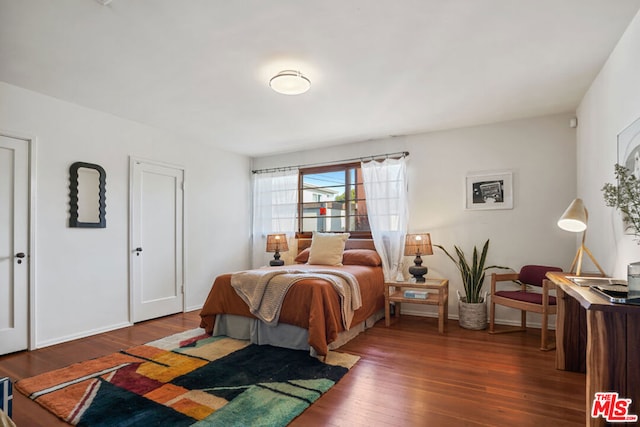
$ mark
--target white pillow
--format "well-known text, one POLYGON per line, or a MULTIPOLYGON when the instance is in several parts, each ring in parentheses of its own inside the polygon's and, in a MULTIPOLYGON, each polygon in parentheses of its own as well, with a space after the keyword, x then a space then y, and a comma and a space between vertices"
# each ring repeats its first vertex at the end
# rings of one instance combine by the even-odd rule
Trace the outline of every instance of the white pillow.
POLYGON ((309 257, 308 264, 324 265, 343 266, 342 261, 345 244, 351 234, 347 233, 322 233, 314 232, 313 234, 309 257))

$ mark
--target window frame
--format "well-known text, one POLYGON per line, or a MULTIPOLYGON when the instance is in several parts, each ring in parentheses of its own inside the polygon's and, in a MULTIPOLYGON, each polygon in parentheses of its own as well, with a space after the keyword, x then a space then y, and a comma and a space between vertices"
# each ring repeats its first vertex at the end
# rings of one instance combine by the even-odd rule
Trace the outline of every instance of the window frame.
MULTIPOLYGON (((303 201, 304 183, 304 176, 308 175, 331 172, 341 171, 345 171, 345 231, 333 232, 334 233, 346 232, 350 233, 350 238, 371 239, 372 237, 371 231, 358 231, 348 230, 350 220, 353 215, 351 213, 351 198, 350 189, 355 187, 358 183, 351 183, 351 174, 346 172, 350 169, 361 169, 361 163, 357 162, 347 163, 332 165, 308 167, 299 169, 298 178, 298 221, 296 234, 296 238, 312 238, 312 232, 302 232, 304 203, 303 201)), ((365 205, 366 203, 366 193, 365 195, 365 205)), ((360 185, 364 185, 361 181, 360 185)), ((356 171, 356 176, 359 174, 356 171)))

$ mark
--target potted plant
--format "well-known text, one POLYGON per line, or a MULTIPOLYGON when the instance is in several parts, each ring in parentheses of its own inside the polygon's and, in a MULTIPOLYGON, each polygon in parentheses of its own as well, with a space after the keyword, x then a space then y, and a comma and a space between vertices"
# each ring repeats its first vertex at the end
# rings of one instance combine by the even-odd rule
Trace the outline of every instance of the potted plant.
POLYGON ((464 253, 458 246, 454 246, 457 258, 454 258, 442 245, 434 245, 442 250, 454 263, 460 272, 466 296, 462 296, 458 293, 459 323, 461 327, 468 329, 482 330, 486 328, 487 324, 487 316, 486 293, 482 294, 482 290, 485 278, 486 270, 493 268, 507 269, 507 267, 493 265, 489 266, 485 266, 486 258, 489 246, 489 239, 484 244, 480 255, 476 246, 474 246, 472 259, 470 264, 464 253))
POLYGON ((607 206, 614 207, 620 211, 627 226, 636 237, 640 245, 640 182, 636 176, 626 167, 616 164, 615 167, 615 174, 618 184, 617 186, 613 184, 607 183, 602 188, 604 199, 607 206))

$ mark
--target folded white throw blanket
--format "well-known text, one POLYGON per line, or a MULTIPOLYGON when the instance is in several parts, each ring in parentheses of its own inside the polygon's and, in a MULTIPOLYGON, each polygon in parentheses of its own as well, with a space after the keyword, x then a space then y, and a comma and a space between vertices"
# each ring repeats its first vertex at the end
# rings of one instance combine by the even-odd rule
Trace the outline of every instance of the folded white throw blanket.
POLYGON ((231 285, 249 307, 252 314, 268 324, 277 325, 282 303, 289 287, 298 281, 309 278, 317 278, 326 280, 333 285, 340 297, 343 323, 345 330, 350 328, 354 313, 362 304, 361 294, 358 282, 354 275, 344 271, 321 269, 306 270, 288 269, 271 269, 264 269, 244 271, 232 274, 231 279, 231 285))

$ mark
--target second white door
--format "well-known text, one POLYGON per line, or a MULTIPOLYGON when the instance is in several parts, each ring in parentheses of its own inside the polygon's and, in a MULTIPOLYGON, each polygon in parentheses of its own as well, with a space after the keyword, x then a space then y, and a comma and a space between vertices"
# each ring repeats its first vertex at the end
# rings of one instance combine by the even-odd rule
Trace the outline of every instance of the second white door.
POLYGON ((184 251, 183 232, 183 194, 184 170, 180 168, 131 158, 131 228, 130 249, 132 312, 133 323, 183 311, 184 303, 184 283, 183 260, 184 251))
POLYGON ((29 302, 29 228, 28 224, 29 208, 29 174, 28 141, 0 134, 0 355, 27 349, 29 334, 28 306, 29 302))

